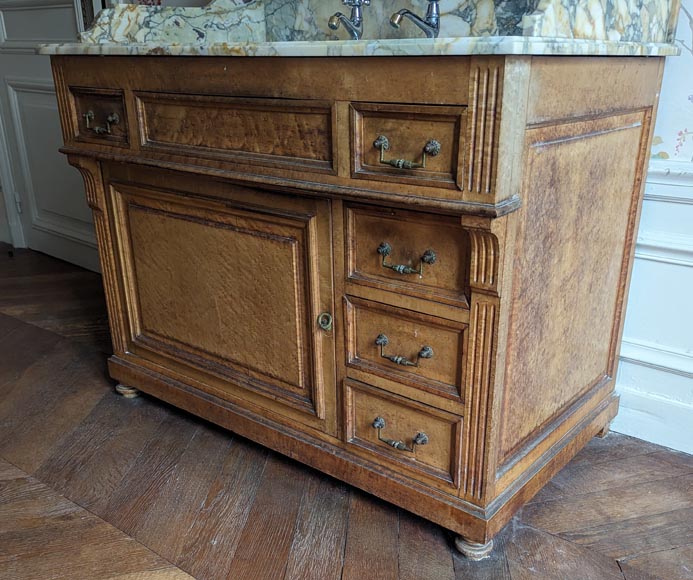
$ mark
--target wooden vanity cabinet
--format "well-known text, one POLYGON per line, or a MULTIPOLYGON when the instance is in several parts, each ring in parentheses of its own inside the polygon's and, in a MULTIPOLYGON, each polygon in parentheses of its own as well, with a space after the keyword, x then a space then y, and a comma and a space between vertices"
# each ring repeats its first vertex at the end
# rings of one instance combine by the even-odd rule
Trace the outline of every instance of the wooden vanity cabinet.
POLYGON ((116 57, 56 56, 52 58, 68 160, 82 172, 95 220, 114 346, 108 369, 125 393, 143 390, 458 532, 457 548, 475 559, 488 554, 494 534, 595 434, 606 429, 618 406, 613 386, 643 183, 663 62, 656 58, 494 56, 351 58, 116 57))

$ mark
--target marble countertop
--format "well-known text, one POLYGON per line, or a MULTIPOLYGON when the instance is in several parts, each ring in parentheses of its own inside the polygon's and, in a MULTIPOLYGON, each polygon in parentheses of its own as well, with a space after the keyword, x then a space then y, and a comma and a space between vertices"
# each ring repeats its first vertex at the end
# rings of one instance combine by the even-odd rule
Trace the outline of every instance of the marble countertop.
POLYGON ((215 56, 260 57, 326 57, 409 56, 471 55, 584 55, 607 56, 668 56, 680 54, 680 49, 674 44, 561 38, 507 36, 482 36, 432 39, 418 38, 347 41, 297 41, 218 43, 191 44, 175 43, 70 43, 41 45, 37 51, 41 54, 123 55, 215 56))

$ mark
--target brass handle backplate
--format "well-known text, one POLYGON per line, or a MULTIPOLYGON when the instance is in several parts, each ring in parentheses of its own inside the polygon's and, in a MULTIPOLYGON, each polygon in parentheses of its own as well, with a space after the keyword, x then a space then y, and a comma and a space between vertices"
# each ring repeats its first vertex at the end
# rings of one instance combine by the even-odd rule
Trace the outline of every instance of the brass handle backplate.
POLYGON ((377 249, 378 254, 382 255, 382 267, 390 269, 400 274, 416 274, 423 278, 423 272, 424 264, 433 265, 437 259, 436 253, 431 249, 426 250, 423 255, 419 258, 419 268, 414 268, 404 264, 392 264, 387 262, 387 258, 392 254, 392 246, 387 242, 382 242, 377 249))
POLYGON ((86 129, 90 130, 99 135, 110 135, 112 132, 112 125, 116 125, 120 123, 120 118, 118 114, 114 112, 107 116, 104 126, 99 125, 91 126, 95 119, 95 114, 92 110, 88 110, 84 115, 86 129))
POLYGON ((379 440, 396 449, 402 451, 415 452, 416 446, 419 446, 428 444, 429 440, 428 436, 422 432, 418 432, 412 439, 412 443, 411 447, 402 441, 400 440, 396 440, 383 437, 381 431, 386 425, 386 420, 378 415, 372 423, 373 428, 377 429, 379 440))
POLYGON ((426 164, 427 156, 434 157, 440 154, 441 146, 437 140, 431 139, 423 146, 421 161, 419 162, 402 159, 385 159, 385 152, 390 149, 390 143, 388 138, 383 135, 379 135, 372 145, 376 148, 380 150, 380 163, 388 165, 398 169, 404 169, 408 170, 417 169, 426 169, 426 164))
POLYGON ((422 359, 429 359, 433 357, 433 349, 429 346, 423 346, 417 355, 416 361, 414 362, 403 356, 399 355, 392 355, 384 353, 384 348, 388 345, 389 341, 388 337, 384 334, 379 334, 374 343, 380 347, 380 356, 398 365, 406 366, 419 367, 419 361, 422 359))

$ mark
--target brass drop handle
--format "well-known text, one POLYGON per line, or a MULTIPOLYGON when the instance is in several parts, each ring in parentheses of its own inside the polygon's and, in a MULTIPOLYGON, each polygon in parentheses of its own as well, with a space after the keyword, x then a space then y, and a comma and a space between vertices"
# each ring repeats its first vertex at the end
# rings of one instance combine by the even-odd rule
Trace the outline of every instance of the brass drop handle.
POLYGON ((434 157, 440 153, 441 145, 437 140, 431 139, 424 146, 422 152, 422 157, 420 162, 411 161, 403 159, 395 159, 385 160, 385 152, 390 149, 390 143, 388 138, 383 135, 379 135, 373 144, 375 148, 380 150, 380 163, 388 165, 398 169, 404 169, 409 170, 422 168, 425 169, 426 165, 427 156, 434 157))
POLYGON ((107 116, 105 123, 105 126, 91 126, 95 118, 95 114, 92 110, 88 110, 83 116, 85 120, 85 124, 87 129, 92 131, 98 135, 112 134, 112 125, 116 125, 120 123, 120 118, 118 114, 114 112, 107 116))
POLYGON ((422 432, 418 432, 413 438, 411 447, 402 441, 400 440, 395 440, 383 437, 381 431, 386 425, 386 420, 378 415, 372 423, 373 428, 377 429, 379 440, 396 449, 402 451, 415 452, 417 446, 425 445, 428 444, 429 440, 428 436, 422 432))
POLYGON ((387 262, 387 258, 392 254, 392 246, 387 242, 382 242, 377 249, 378 254, 382 255, 382 267, 390 269, 400 274, 417 274, 420 278, 423 277, 423 272, 424 264, 433 265, 437 259, 436 253, 431 249, 426 250, 419 260, 419 268, 414 268, 404 264, 392 264, 387 262))
POLYGON ((374 343, 380 347, 380 356, 398 365, 407 366, 418 367, 420 359, 429 359, 433 357, 433 349, 429 346, 423 346, 419 352, 418 351, 416 362, 414 362, 401 355, 392 355, 384 353, 384 348, 388 345, 389 341, 388 337, 384 334, 379 334, 374 343))

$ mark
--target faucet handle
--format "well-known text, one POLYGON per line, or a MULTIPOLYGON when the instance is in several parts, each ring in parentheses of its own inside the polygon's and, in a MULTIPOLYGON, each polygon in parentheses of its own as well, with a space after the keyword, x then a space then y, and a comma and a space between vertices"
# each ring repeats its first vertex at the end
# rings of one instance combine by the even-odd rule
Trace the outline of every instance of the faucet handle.
POLYGON ((354 7, 358 7, 364 5, 366 6, 370 6, 371 2, 371 0, 342 0, 342 4, 345 6, 354 7))

